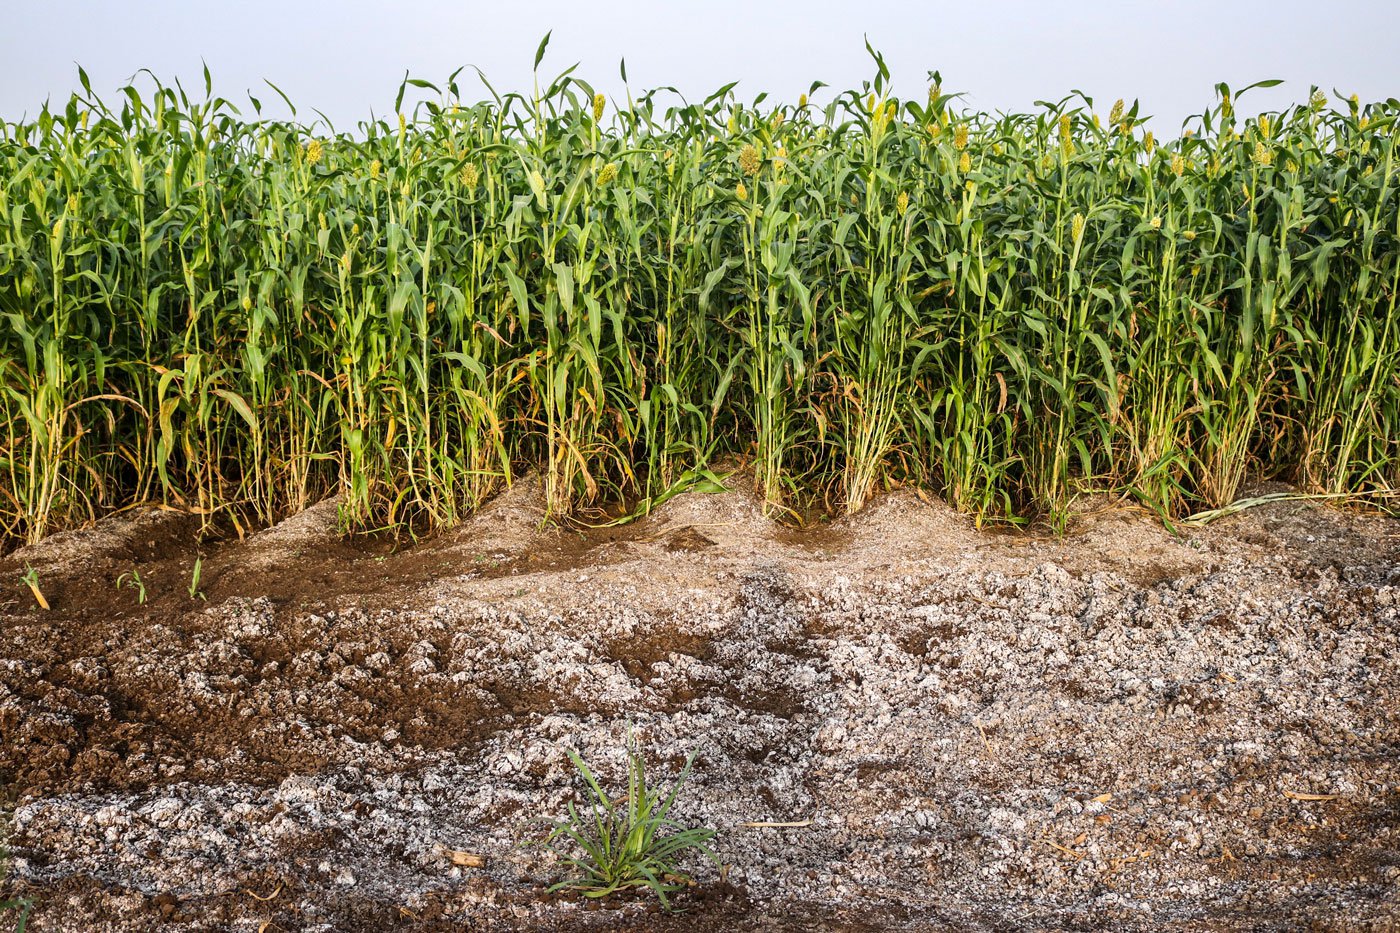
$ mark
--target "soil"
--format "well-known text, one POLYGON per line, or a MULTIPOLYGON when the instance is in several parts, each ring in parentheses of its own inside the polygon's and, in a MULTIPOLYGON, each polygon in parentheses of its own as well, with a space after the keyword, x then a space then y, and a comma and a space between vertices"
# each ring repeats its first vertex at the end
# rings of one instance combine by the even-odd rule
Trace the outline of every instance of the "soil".
POLYGON ((796 530, 767 521, 745 491, 681 496, 633 525, 588 531, 542 527, 538 484, 522 480, 455 531, 415 543, 338 536, 333 500, 246 540, 202 540, 191 517, 163 510, 128 511, 0 560, 0 777, 11 790, 10 871, 0 896, 34 899, 33 930, 647 930, 1400 929, 1400 521, 1298 501, 1274 502, 1200 528, 1167 530, 1149 515, 1105 501, 1079 511, 1065 536, 981 531, 943 505, 895 491, 853 518, 796 530), (535 838, 583 789, 565 753, 576 748, 611 788, 623 780, 627 735, 634 735, 656 777, 673 776, 692 750, 699 756, 675 808, 679 821, 716 828, 725 877, 702 859, 686 863, 698 882, 671 917, 642 897, 589 905, 545 890, 565 869, 535 838), (19 577, 31 566, 52 609, 43 612, 19 577))

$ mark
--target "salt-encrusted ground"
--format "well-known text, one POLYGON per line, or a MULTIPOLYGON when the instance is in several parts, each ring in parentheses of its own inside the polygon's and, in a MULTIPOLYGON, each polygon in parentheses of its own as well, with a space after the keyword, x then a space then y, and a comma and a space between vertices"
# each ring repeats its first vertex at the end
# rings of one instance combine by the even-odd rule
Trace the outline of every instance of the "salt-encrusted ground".
POLYGON ((162 513, 128 515, 7 558, 5 580, 33 565, 54 608, 42 613, 19 586, 0 595, 0 772, 13 788, 12 876, 0 893, 35 898, 35 930, 170 930, 635 929, 1400 929, 1400 523, 1296 502, 1271 505, 1175 537, 1150 518, 1116 508, 1080 515, 1065 540, 978 531, 943 507, 897 493, 849 522, 802 532, 766 522, 743 493, 684 496, 636 526, 585 535, 539 530, 535 493, 523 482, 454 533, 402 550, 338 541, 329 505, 241 543, 206 547, 199 599, 188 596, 195 546, 186 519, 162 513), (666 919, 639 902, 596 911, 542 893, 560 869, 541 847, 519 847, 579 789, 564 750, 575 747, 614 785, 631 728, 658 776, 673 773, 692 749, 701 752, 677 815, 718 828, 727 884, 704 862, 684 920, 666 919), (132 568, 142 573, 147 602, 114 581, 132 568), (482 856, 484 868, 454 866, 454 851, 482 856), (807 822, 796 828, 743 828, 750 821, 807 822))

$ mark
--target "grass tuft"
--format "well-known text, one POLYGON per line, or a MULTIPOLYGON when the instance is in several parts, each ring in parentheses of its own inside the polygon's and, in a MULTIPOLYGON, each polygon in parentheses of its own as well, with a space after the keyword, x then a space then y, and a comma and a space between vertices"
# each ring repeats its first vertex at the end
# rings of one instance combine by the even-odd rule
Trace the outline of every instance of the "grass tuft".
POLYGON ((573 891, 593 900, 629 890, 651 891, 666 911, 674 909, 668 897, 689 888, 693 881, 678 865, 693 850, 719 865, 718 859, 708 845, 717 833, 709 828, 685 828, 668 815, 691 770, 696 754, 692 752, 668 794, 648 782, 641 752, 629 739, 627 791, 622 797, 609 797, 581 757, 571 749, 567 754, 586 783, 587 809, 583 814, 570 801, 566 818, 555 822, 543 844, 560 856, 575 874, 551 886, 550 891, 573 891))

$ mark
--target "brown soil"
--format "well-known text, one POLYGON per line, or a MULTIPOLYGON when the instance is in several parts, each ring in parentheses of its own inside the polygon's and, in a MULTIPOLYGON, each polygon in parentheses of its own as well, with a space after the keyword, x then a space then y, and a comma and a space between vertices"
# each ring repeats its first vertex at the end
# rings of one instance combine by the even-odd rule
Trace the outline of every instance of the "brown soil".
POLYGON ((850 520, 796 530, 766 522, 744 492, 682 496, 640 523, 591 531, 542 528, 537 485, 523 480, 455 531, 419 543, 337 536, 333 501, 246 540, 202 540, 189 516, 157 510, 127 512, 0 560, 0 775, 14 800, 12 873, 0 895, 35 898, 35 930, 374 929, 1249 929, 1284 926, 1392 930, 1400 875, 1400 522, 1297 502, 1277 503, 1174 536, 1145 515, 1104 502, 1080 512, 1067 537, 979 532, 947 508, 897 492, 850 520), (579 791, 564 751, 575 747, 614 783, 629 728, 662 774, 700 750, 680 817, 720 828, 727 883, 700 861, 682 920, 635 899, 589 908, 542 893, 561 868, 544 849, 514 845, 579 791), (42 612, 18 577, 32 566, 52 609, 42 612), (481 853, 484 868, 454 867, 451 851, 481 853), (762 821, 812 821, 796 828, 745 828, 762 821), (117 578, 139 573, 145 601, 117 578))

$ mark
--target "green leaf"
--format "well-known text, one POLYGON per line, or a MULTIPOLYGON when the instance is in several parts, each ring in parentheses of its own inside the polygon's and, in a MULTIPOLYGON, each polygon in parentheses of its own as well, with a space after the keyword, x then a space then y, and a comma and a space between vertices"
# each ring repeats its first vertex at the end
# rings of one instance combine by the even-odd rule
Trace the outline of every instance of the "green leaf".
POLYGON ((552 34, 552 30, 545 34, 538 47, 534 59, 534 69, 537 70, 544 56, 552 34))

